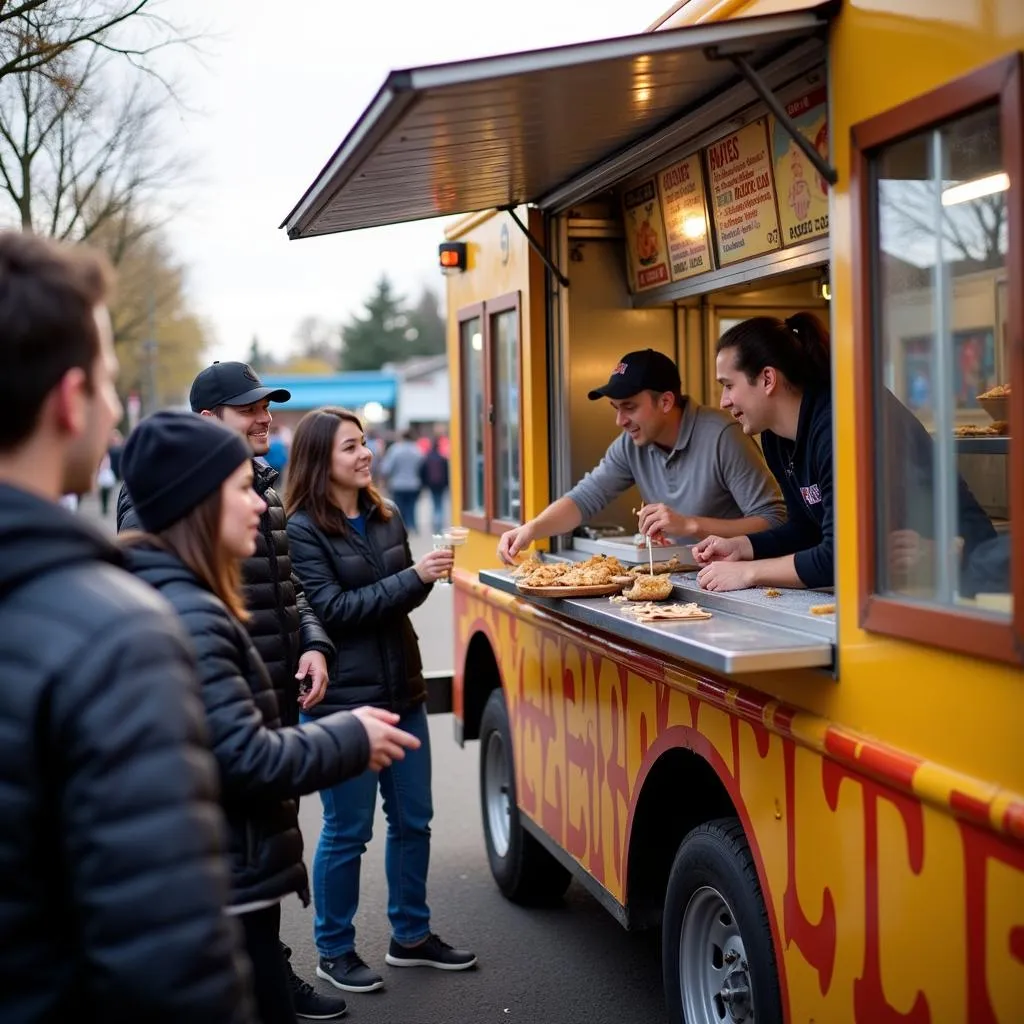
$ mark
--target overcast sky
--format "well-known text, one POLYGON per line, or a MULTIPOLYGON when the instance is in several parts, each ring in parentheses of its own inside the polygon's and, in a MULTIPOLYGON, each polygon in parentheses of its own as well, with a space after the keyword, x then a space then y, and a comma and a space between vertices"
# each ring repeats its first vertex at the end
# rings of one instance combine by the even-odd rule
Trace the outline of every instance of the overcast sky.
POLYGON ((210 322, 214 339, 213 358, 243 358, 254 335, 276 354, 288 352, 297 323, 308 314, 341 321, 359 308, 383 270, 412 299, 426 283, 443 293, 443 279, 435 267, 444 221, 437 220, 291 242, 279 225, 377 91, 389 70, 642 31, 670 6, 670 0, 478 0, 354 2, 350 0, 298 0, 282 5, 263 0, 218 0, 201 7, 192 0, 162 0, 161 11, 195 28, 197 11, 203 11, 202 27, 212 29, 201 63, 192 58, 174 58, 193 112, 173 117, 167 136, 193 154, 195 182, 186 189, 187 208, 173 220, 170 240, 189 269, 189 288, 196 311, 210 322))

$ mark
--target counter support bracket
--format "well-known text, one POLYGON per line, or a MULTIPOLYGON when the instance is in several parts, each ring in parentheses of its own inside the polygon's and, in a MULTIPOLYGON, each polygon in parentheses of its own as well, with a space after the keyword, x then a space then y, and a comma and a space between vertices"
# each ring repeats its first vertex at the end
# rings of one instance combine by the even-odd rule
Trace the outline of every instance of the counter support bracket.
POLYGON ((720 52, 717 47, 711 47, 705 52, 709 60, 730 60, 760 98, 819 173, 831 185, 835 185, 838 180, 837 171, 818 151, 811 141, 804 136, 770 88, 742 54, 720 52))
POLYGON ((557 267, 552 261, 539 242, 530 231, 526 224, 521 221, 512 205, 507 205, 499 208, 499 209, 507 213, 522 232, 529 244, 550 272, 563 287, 569 287, 569 279, 557 267))

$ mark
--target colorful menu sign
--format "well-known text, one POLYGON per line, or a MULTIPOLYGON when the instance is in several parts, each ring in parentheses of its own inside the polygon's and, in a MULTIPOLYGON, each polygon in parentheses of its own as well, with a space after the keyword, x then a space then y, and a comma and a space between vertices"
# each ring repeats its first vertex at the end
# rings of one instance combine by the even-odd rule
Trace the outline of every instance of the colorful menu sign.
MULTIPOLYGON (((773 118, 771 128, 774 172, 779 199, 779 210, 783 245, 791 245, 828 234, 829 224, 828 185, 785 129, 773 118)), ((821 155, 827 159, 829 148, 826 88, 821 85, 810 89, 786 104, 786 110, 802 135, 812 143, 821 155)))
POLYGON ((780 248, 780 229, 776 205, 766 121, 760 119, 707 147, 707 164, 717 238, 718 261, 720 265, 727 265, 780 248))
POLYGON ((695 154, 662 170, 658 176, 668 247, 671 277, 673 281, 679 281, 712 269, 712 262, 700 154, 695 154))
POLYGON ((641 291, 668 283, 670 279, 667 248, 656 179, 652 177, 625 190, 623 194, 624 220, 633 291, 641 291))

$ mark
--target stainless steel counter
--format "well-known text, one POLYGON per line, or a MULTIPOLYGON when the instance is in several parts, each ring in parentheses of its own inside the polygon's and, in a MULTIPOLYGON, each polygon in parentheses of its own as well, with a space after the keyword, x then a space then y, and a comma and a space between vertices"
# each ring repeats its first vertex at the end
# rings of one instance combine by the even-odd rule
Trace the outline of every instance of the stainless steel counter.
MULTIPOLYGON (((727 607, 728 595, 711 595, 704 592, 692 593, 687 580, 673 576, 678 600, 697 602, 713 612, 709 620, 641 623, 607 598, 558 599, 521 595, 508 570, 483 570, 478 574, 481 582, 608 634, 629 640, 647 648, 713 671, 729 674, 807 668, 830 668, 834 662, 834 620, 831 640, 818 628, 816 632, 795 628, 789 624, 817 617, 791 610, 779 609, 779 615, 787 618, 783 626, 780 617, 769 619, 743 613, 747 606, 735 594, 727 607)), ((817 593, 807 606, 827 600, 829 596, 817 593)))

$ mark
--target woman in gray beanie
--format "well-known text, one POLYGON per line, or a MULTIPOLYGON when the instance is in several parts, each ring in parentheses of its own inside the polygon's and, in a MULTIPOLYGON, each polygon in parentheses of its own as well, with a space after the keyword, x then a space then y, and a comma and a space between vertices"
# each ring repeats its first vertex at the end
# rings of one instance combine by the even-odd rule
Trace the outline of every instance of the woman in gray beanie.
POLYGON ((227 818, 233 894, 227 913, 239 917, 253 969, 257 1000, 263 1024, 292 1024, 295 1020, 284 960, 278 940, 281 901, 292 892, 308 903, 308 883, 294 798, 333 786, 370 768, 381 769, 404 756, 404 749, 418 746, 418 740, 393 726, 399 716, 368 707, 329 715, 297 727, 281 728, 275 694, 264 666, 242 624, 247 615, 240 593, 240 560, 253 554, 263 502, 252 488, 251 454, 240 436, 214 419, 188 413, 159 412, 141 423, 127 441, 122 458, 123 476, 146 534, 125 535, 131 570, 161 593, 175 609, 195 648, 210 742, 220 768, 222 805, 227 818))

